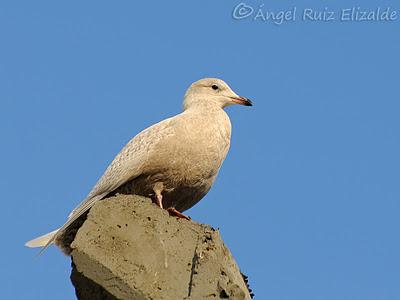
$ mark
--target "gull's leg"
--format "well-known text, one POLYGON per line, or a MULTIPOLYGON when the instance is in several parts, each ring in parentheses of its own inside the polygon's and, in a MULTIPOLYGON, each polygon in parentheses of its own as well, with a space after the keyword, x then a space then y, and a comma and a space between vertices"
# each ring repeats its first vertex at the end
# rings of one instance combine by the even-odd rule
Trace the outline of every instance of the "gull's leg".
POLYGON ((156 202, 158 206, 162 209, 163 209, 163 205, 162 200, 163 199, 162 195, 163 187, 164 189, 163 183, 156 183, 154 186, 153 190, 154 190, 156 198, 156 202))
MULTIPOLYGON (((161 182, 157 182, 153 187, 153 192, 154 190, 156 200, 156 204, 161 208, 163 209, 163 205, 162 201, 163 199, 162 192, 164 189, 164 184, 161 182)), ((184 218, 182 219, 190 220, 190 218, 177 210, 173 207, 169 207, 167 210, 171 216, 175 216, 179 218, 184 218)))
POLYGON ((184 218, 182 219, 190 220, 190 217, 187 216, 177 210, 173 207, 168 208, 167 210, 171 216, 175 216, 179 218, 184 218))
POLYGON ((162 195, 161 192, 157 192, 159 193, 156 193, 156 202, 158 206, 162 209, 163 209, 162 199, 162 195))

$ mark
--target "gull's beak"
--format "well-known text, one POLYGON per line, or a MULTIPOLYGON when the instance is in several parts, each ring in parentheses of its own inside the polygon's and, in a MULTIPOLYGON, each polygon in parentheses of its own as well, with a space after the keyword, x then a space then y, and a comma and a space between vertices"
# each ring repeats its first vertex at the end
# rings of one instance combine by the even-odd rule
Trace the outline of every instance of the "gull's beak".
POLYGON ((251 103, 250 99, 244 97, 238 96, 236 97, 230 97, 230 98, 234 103, 246 106, 253 106, 252 101, 251 103))

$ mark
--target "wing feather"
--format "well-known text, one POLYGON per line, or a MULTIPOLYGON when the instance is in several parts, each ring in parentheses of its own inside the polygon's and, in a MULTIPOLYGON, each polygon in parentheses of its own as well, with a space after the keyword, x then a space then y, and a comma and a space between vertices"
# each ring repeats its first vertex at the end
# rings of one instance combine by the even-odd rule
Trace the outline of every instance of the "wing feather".
POLYGON ((135 178, 140 175, 143 171, 142 167, 159 143, 165 138, 173 134, 173 129, 171 125, 171 121, 180 115, 166 119, 144 130, 128 142, 113 160, 104 173, 85 199, 70 213, 67 221, 51 238, 41 250, 40 253, 43 253, 48 247, 51 244, 76 220, 86 212, 97 202, 122 185, 130 180, 135 178))

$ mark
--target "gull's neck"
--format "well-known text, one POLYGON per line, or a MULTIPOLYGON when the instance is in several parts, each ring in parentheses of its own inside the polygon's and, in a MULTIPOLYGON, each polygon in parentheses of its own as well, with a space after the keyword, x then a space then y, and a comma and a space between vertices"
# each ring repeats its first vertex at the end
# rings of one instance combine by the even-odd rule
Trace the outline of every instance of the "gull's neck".
POLYGON ((218 103, 210 101, 204 100, 202 101, 189 103, 191 105, 184 107, 184 112, 196 112, 196 111, 204 113, 205 112, 219 112, 223 111, 223 109, 218 103))

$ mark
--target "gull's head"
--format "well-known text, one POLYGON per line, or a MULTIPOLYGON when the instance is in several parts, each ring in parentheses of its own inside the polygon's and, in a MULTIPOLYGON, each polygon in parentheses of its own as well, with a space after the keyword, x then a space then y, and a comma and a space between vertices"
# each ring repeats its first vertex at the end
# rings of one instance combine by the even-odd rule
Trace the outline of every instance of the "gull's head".
POLYGON ((237 104, 248 106, 252 106, 252 102, 248 99, 244 97, 238 96, 223 80, 215 78, 205 78, 197 81, 192 84, 188 89, 185 95, 183 105, 185 110, 192 107, 199 106, 212 106, 222 108, 232 105, 237 104))

